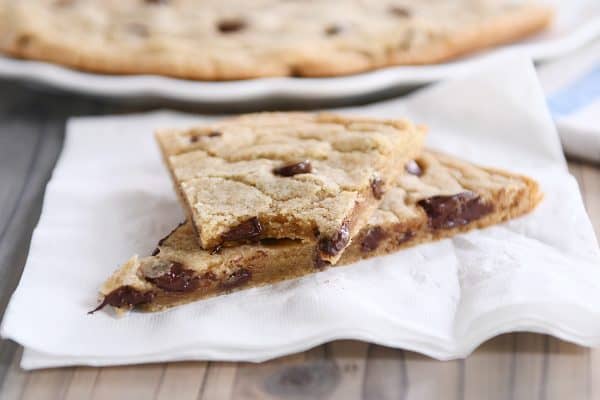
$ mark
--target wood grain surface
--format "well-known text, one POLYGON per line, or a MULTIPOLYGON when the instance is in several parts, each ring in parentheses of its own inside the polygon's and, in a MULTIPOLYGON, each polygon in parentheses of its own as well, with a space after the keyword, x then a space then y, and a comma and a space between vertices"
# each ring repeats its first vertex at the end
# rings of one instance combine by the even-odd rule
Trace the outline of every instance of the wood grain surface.
MULTIPOLYGON (((465 360, 439 362, 414 353, 356 341, 338 341, 322 345, 305 352, 262 363, 187 362, 121 367, 97 368, 78 367, 25 372, 18 367, 22 349, 11 341, 0 341, 0 400, 79 399, 155 399, 166 400, 189 399, 374 399, 378 400, 395 399, 600 399, 600 350, 583 348, 548 336, 525 333, 501 335, 485 343, 465 360)), ((141 108, 55 93, 45 93, 9 82, 0 82, 0 310, 4 310, 21 274, 33 229, 38 220, 44 189, 62 145, 65 121, 68 116, 137 111, 141 108)), ((597 233, 600 233, 600 168, 571 160, 569 168, 579 182, 587 209, 597 233)))

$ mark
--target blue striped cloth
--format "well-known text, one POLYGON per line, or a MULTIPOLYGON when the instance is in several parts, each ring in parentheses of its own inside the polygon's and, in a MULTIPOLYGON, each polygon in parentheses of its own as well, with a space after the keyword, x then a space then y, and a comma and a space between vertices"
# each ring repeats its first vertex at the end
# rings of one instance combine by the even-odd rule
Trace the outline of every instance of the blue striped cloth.
POLYGON ((569 156, 595 162, 600 163, 600 39, 568 55, 550 63, 543 64, 538 67, 538 72, 542 85, 546 92, 548 107, 554 119, 565 152, 569 156))
MULTIPOLYGON (((592 71, 588 71, 564 88, 548 97, 548 104, 552 114, 555 118, 569 115, 599 100, 600 100, 600 63, 593 67, 592 71)), ((600 126, 600 112, 598 115, 598 123, 600 126)))

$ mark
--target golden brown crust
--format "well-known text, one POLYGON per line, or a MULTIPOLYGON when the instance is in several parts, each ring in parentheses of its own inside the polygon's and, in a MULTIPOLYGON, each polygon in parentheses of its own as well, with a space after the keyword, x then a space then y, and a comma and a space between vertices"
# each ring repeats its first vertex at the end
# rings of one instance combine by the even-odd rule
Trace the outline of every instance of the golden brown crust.
MULTIPOLYGON (((359 20, 356 24, 369 33, 331 38, 317 36, 310 30, 304 34, 309 47, 293 41, 287 46, 271 44, 266 45, 264 40, 253 43, 251 39, 225 39, 223 47, 204 52, 189 49, 188 40, 197 40, 199 45, 214 38, 200 36, 195 39, 178 39, 163 32, 151 32, 154 36, 128 40, 112 39, 113 31, 103 32, 109 39, 99 40, 96 31, 88 44, 86 29, 63 34, 50 23, 36 25, 34 17, 46 19, 56 18, 55 24, 64 26, 70 19, 80 17, 76 13, 59 18, 61 10, 53 9, 50 1, 35 2, 27 1, 10 3, 4 0, 0 4, 0 51, 15 57, 52 62, 87 71, 110 74, 153 74, 193 80, 225 80, 283 76, 319 77, 346 75, 396 65, 434 64, 485 48, 515 41, 546 28, 552 20, 552 9, 535 4, 511 5, 506 0, 491 2, 488 10, 464 0, 463 8, 476 15, 448 27, 431 16, 397 21, 398 26, 378 32, 374 20, 389 17, 386 13, 374 13, 371 19, 359 20)), ((118 31, 126 39, 135 35, 127 31, 127 23, 123 22, 118 31)), ((447 15, 448 19, 460 19, 460 9, 447 15)), ((150 10, 148 16, 155 18, 162 11, 150 10)), ((380 3, 373 3, 373 8, 382 7, 380 3)), ((103 25, 88 29, 106 29, 103 25)), ((415 1, 414 8, 424 7, 415 1)))

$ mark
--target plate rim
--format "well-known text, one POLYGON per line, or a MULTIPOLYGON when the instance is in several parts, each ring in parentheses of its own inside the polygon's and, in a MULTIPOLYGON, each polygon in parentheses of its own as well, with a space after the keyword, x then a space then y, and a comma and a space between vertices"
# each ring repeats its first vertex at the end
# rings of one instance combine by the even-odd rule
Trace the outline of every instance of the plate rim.
POLYGON ((155 75, 109 75, 76 70, 56 64, 39 61, 19 59, 0 55, 0 78, 10 78, 42 85, 64 91, 81 93, 98 97, 108 97, 128 99, 145 97, 190 102, 206 102, 217 104, 254 101, 274 98, 296 100, 332 100, 372 94, 384 90, 397 87, 410 88, 457 76, 479 65, 490 61, 509 52, 518 52, 538 62, 555 58, 574 50, 600 36, 600 14, 561 37, 537 43, 524 42, 503 46, 442 64, 419 66, 393 66, 348 76, 321 78, 276 77, 234 81, 194 81, 155 75))

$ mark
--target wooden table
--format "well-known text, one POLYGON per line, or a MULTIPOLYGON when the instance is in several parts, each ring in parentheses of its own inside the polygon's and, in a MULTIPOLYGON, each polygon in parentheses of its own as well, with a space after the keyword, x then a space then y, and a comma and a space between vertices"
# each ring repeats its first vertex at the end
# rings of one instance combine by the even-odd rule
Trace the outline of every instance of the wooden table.
MULTIPOLYGON (((427 398, 462 399, 600 399, 600 350, 590 350, 543 335, 517 333, 500 336, 487 342, 464 361, 438 362, 415 353, 354 341, 339 341, 319 346, 309 351, 260 364, 212 362, 171 363, 128 367, 92 368, 70 368, 25 372, 18 367, 22 349, 11 341, 0 341, 0 400, 79 399, 211 399, 379 399, 423 399, 427 398)), ((32 231, 38 220, 45 186, 62 146, 65 120, 69 116, 133 111, 140 108, 66 95, 42 93, 13 83, 0 82, 0 310, 4 310, 21 274, 26 257, 32 231)), ((573 161, 568 166, 578 180, 596 232, 600 234, 600 168, 573 161)))

